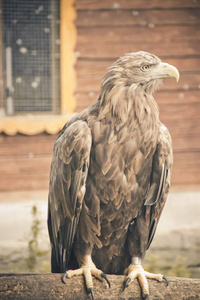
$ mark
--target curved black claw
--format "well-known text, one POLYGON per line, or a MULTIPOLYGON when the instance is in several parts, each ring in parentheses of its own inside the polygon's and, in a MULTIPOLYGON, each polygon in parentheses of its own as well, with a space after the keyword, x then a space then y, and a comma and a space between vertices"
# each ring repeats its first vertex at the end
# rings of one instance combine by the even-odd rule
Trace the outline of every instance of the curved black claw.
POLYGON ((147 294, 144 296, 144 300, 149 300, 149 294, 147 294))
POLYGON ((68 275, 67 272, 65 272, 62 277, 62 281, 65 285, 66 283, 65 278, 69 276, 68 275))
POLYGON ((89 288, 88 291, 90 293, 91 293, 92 300, 94 300, 94 295, 93 288, 89 288))
POLYGON ((164 282, 165 280, 166 286, 166 288, 169 284, 169 283, 168 279, 164 276, 163 277, 164 282))
POLYGON ((123 292, 128 285, 131 280, 131 278, 129 276, 124 283, 123 292))
POLYGON ((111 287, 110 282, 106 274, 102 272, 101 277, 105 279, 108 284, 109 288, 111 287))

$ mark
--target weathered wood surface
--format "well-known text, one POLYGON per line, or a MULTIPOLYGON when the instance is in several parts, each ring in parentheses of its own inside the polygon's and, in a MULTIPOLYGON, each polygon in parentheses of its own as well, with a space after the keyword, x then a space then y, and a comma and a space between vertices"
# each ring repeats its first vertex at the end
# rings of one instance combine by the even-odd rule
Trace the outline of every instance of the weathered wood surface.
POLYGON ((56 134, 52 135, 44 133, 40 134, 26 137, 28 136, 21 134, 17 134, 13 136, 8 136, 4 134, 0 134, 0 157, 20 156, 31 157, 32 157, 36 155, 52 155, 53 151, 53 146, 58 135, 56 134))
POLYGON ((57 134, 53 135, 44 133, 33 136, 27 136, 20 134, 13 136, 0 135, 0 191, 4 191, 38 189, 48 189, 49 181, 49 177, 50 167, 52 156, 53 150, 53 146, 57 137, 57 134))
MULTIPOLYGON (((124 27, 120 26, 116 27, 111 26, 101 27, 82 27, 78 28, 78 47, 84 43, 88 42, 88 46, 93 43, 97 44, 101 49, 106 46, 107 43, 113 43, 113 47, 117 46, 120 47, 134 47, 135 43, 135 48, 142 43, 152 43, 152 36, 154 44, 158 43, 169 44, 169 42, 179 44, 186 41, 189 42, 199 42, 200 38, 199 34, 200 30, 199 26, 194 25, 188 26, 177 25, 172 27, 167 25, 165 26, 158 26, 158 27, 153 24, 149 24, 149 26, 141 27, 124 27)), ((175 53, 176 49, 171 49, 171 53, 175 53)), ((109 56, 115 57, 113 52, 109 56)))
MULTIPOLYGON (((77 30, 77 42, 75 53, 77 57, 76 72, 77 78, 76 99, 77 103, 76 112, 80 112, 95 101, 98 95, 101 79, 115 59, 127 52, 142 50, 152 52, 160 56, 162 60, 176 66, 180 72, 180 81, 166 80, 155 98, 159 105, 161 121, 167 126, 172 136, 174 153, 174 165, 172 175, 172 186, 180 186, 185 187, 200 186, 200 174, 199 170, 200 152, 200 58, 199 50, 200 44, 200 0, 168 0, 164 1, 156 0, 149 1, 145 0, 104 0, 100 1, 92 0, 76 0, 75 5, 77 16, 75 23, 77 30)), ((0 134, 0 190, 4 191, 34 189, 47 189, 49 182, 49 172, 54 142, 57 136, 42 134, 31 137, 20 135, 9 137, 0 134)))
POLYGON ((99 1, 93 0, 80 0, 75 2, 76 6, 76 8, 81 10, 81 9, 85 10, 86 9, 98 10, 105 9, 145 9, 154 9, 161 8, 159 9, 177 8, 181 9, 182 8, 196 8, 200 7, 200 3, 199 0, 175 0, 177 1, 171 0, 162 1, 158 0, 154 0, 150 1, 146 0, 136 0, 132 1, 128 0, 103 0, 99 1))
POLYGON ((174 163, 172 185, 200 186, 200 176, 198 163, 200 150, 200 120, 199 116, 200 108, 200 58, 199 54, 200 38, 200 1, 176 0, 159 1, 133 0, 107 0, 98 1, 92 0, 76 0, 77 17, 75 23, 77 27, 77 43, 76 48, 77 62, 76 66, 77 78, 77 87, 76 91, 77 107, 75 111, 79 112, 95 101, 98 95, 101 79, 115 59, 127 52, 142 50, 154 53, 164 61, 176 66, 180 72, 180 82, 165 81, 163 87, 155 96, 159 106, 161 120, 168 128, 172 136, 174 153, 174 163))
MULTIPOLYGON (((164 56, 167 57, 174 57, 178 54, 182 56, 186 55, 191 56, 199 56, 199 51, 200 41, 185 41, 181 43, 177 42, 171 42, 169 47, 169 42, 153 43, 148 43, 144 40, 140 43, 134 43, 130 44, 126 43, 123 44, 119 43, 110 43, 104 44, 100 42, 95 44, 87 42, 87 46, 84 44, 77 44, 77 49, 76 53, 78 53, 80 58, 85 59, 89 59, 93 58, 98 59, 105 58, 103 59, 117 58, 129 52, 136 52, 140 50, 144 50, 147 52, 153 53, 160 57, 164 56)), ((174 29, 169 29, 172 31, 174 29)))
MULTIPOLYGON (((14 300, 51 299, 66 299, 75 300, 92 299, 87 293, 85 289, 83 276, 80 276, 66 280, 66 286, 61 281, 61 274, 0 274, 0 299, 5 300, 16 299, 14 300)), ((164 283, 160 283, 149 279, 150 299, 155 299, 164 300, 168 299, 173 300, 182 300, 180 299, 189 300, 193 299, 197 300, 200 299, 200 279, 174 278, 169 278, 169 286, 166 288, 164 283)), ((111 289, 108 288, 105 282, 101 282, 94 278, 93 280, 94 288, 95 300, 104 299, 128 299, 141 300, 141 292, 137 280, 136 280, 125 289, 125 291, 122 290, 123 286, 124 276, 109 275, 108 277, 111 283, 111 289)))
POLYGON ((199 14, 198 10, 194 8, 190 9, 179 9, 179 13, 177 15, 177 10, 172 9, 168 9, 160 10, 162 9, 152 10, 150 14, 149 11, 142 9, 142 10, 135 8, 131 8, 133 9, 123 10, 95 10, 88 9, 82 10, 78 10, 78 13, 76 21, 76 25, 81 27, 94 26, 110 26, 108 25, 117 26, 127 26, 133 25, 144 26, 152 24, 156 25, 185 25, 186 20, 188 25, 195 25, 200 24, 199 14))
MULTIPOLYGON (((49 185, 49 175, 50 169, 48 169, 48 171, 44 170, 41 172, 34 172, 30 170, 29 171, 28 173, 22 173, 6 175, 2 175, 1 181, 0 182, 0 191, 3 192, 18 191, 23 190, 21 191, 28 190, 39 190, 48 189, 49 185)), ((5 201, 8 199, 4 198, 6 199, 0 199, 5 201)), ((38 165, 38 168, 40 168, 40 165, 38 165)))
POLYGON ((77 17, 75 21, 77 28, 77 43, 76 48, 77 62, 76 66, 77 78, 77 87, 76 91, 77 107, 75 111, 79 112, 91 104, 97 99, 102 77, 106 73, 106 69, 120 56, 128 52, 142 50, 154 53, 163 60, 177 67, 180 72, 180 79, 178 83, 172 80, 165 80, 164 84, 155 96, 160 110, 160 119, 168 128, 172 136, 174 153, 174 165, 172 175, 172 186, 200 186, 199 160, 200 146, 200 120, 199 116, 200 108, 200 58, 199 54, 200 38, 200 1, 173 0, 161 1, 157 0, 149 1, 144 0, 120 1, 110 0, 106 1, 84 0, 76 0, 77 17))

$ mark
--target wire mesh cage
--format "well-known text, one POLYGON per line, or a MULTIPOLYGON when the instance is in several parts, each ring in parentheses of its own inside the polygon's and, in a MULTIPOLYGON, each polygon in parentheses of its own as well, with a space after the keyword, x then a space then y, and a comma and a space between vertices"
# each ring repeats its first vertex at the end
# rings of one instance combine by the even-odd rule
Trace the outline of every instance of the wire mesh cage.
POLYGON ((11 115, 16 113, 31 112, 40 112, 59 113, 60 111, 60 27, 60 1, 56 0, 2 0, 2 19, 3 41, 4 72, 5 88, 5 107, 7 114, 11 115))

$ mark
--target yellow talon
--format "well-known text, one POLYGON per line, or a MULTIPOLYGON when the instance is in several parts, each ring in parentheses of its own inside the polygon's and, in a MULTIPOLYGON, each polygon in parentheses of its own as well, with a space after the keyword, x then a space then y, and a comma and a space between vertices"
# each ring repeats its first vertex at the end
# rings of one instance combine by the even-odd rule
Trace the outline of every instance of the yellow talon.
POLYGON ((138 278, 141 288, 144 299, 149 299, 149 289, 147 279, 154 279, 160 282, 163 282, 161 281, 165 280, 168 286, 168 283, 167 278, 160 274, 155 274, 144 271, 144 270, 140 264, 130 264, 130 265, 126 270, 125 268, 124 274, 127 276, 125 281, 124 284, 124 289, 128 286, 130 282, 136 278, 138 278))

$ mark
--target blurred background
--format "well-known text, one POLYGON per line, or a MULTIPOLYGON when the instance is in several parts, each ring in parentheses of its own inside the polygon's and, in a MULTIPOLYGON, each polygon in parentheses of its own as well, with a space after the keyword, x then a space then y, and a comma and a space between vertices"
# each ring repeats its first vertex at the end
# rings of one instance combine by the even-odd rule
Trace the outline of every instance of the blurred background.
POLYGON ((160 109, 160 119, 168 128, 172 136, 174 153, 174 163, 171 190, 152 245, 145 258, 144 265, 148 270, 174 276, 200 277, 200 123, 200 0, 157 1, 142 0, 101 0, 0 0, 0 174, 0 272, 50 272, 50 249, 46 227, 49 174, 54 142, 59 131, 68 119, 88 106, 96 100, 102 78, 108 68, 117 58, 125 53, 142 50, 156 54, 164 61, 176 66, 180 72, 180 79, 178 83, 172 80, 165 80, 162 87, 155 97, 160 109))

